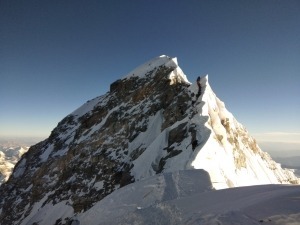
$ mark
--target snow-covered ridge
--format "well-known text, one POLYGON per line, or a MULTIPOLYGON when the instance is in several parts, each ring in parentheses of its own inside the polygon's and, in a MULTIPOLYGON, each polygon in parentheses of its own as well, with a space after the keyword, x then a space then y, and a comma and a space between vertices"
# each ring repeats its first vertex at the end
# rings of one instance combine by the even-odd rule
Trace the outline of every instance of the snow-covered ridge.
MULTIPOLYGON (((199 119, 205 117, 208 119, 205 125, 211 132, 204 146, 200 150, 193 160, 191 166, 196 169, 203 169, 209 172, 213 185, 217 189, 221 189, 231 187, 247 186, 257 184, 268 184, 300 182, 291 170, 282 169, 280 165, 272 160, 269 154, 262 151, 243 125, 238 122, 234 117, 226 108, 224 103, 215 95, 208 82, 208 76, 203 76, 201 80, 202 89, 204 89, 203 93, 198 102, 202 104, 201 107, 196 106, 201 116, 199 119)), ((203 127, 198 131, 203 137, 203 127)), ((199 116, 196 114, 195 119, 199 116)))
POLYGON ((139 66, 123 77, 123 79, 133 77, 133 76, 142 77, 146 76, 146 74, 163 65, 175 68, 178 66, 177 60, 176 58, 172 58, 165 55, 160 55, 162 56, 156 57, 150 60, 139 66))
POLYGON ((187 78, 186 76, 178 65, 178 62, 176 57, 172 58, 168 56, 164 55, 160 55, 162 56, 156 57, 139 66, 133 70, 121 79, 124 79, 132 77, 144 77, 151 72, 162 66, 173 68, 175 69, 169 74, 169 78, 172 82, 170 83, 174 82, 175 79, 180 82, 190 83, 187 78))
MULTIPOLYGON (((172 68, 172 70, 169 74, 165 74, 171 82, 170 83, 171 85, 177 82, 181 83, 192 84, 188 81, 187 77, 182 70, 178 65, 178 62, 176 57, 172 58, 168 56, 164 55, 163 55, 156 57, 144 63, 133 70, 126 75, 121 78, 122 80, 129 79, 133 77, 145 78, 147 74, 154 74, 155 71, 159 68, 163 66, 165 67, 172 68)), ((102 96, 98 97, 97 97, 89 101, 80 107, 70 114, 71 115, 78 117, 83 116, 83 115, 88 113, 94 109, 99 103, 105 104, 109 93, 106 94, 102 96)))

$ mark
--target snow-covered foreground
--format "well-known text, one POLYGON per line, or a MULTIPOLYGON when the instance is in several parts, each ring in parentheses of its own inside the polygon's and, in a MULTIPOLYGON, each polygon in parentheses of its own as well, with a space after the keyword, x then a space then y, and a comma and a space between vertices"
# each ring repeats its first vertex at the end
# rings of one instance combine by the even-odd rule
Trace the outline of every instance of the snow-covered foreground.
MULTIPOLYGON (((253 225, 258 224, 281 225, 300 225, 300 185, 261 185, 215 190, 212 186, 209 175, 205 170, 185 170, 175 172, 157 175, 134 183, 117 190, 106 197, 84 213, 80 213, 71 219, 71 224, 82 225, 135 224, 155 224, 166 225, 181 224, 190 225, 195 224, 202 225, 253 225)), ((74 213, 67 200, 51 206, 47 205, 43 206, 43 200, 39 205, 32 212, 21 224, 26 225, 38 223, 40 225, 55 224, 57 216, 61 217, 63 222, 74 213)))
MULTIPOLYGON (((133 183, 114 192, 96 204, 90 209, 73 219, 83 224, 93 225, 108 224, 193 224, 245 225, 262 224, 296 225, 300 224, 300 186, 296 185, 262 185, 242 187, 219 190, 214 190, 207 172, 203 170, 185 170, 176 172, 163 174, 152 177, 148 179, 133 183)), ((47 212, 42 209, 40 215, 47 216, 47 212)), ((60 214, 64 208, 60 206, 60 214)), ((39 220, 36 217, 32 222, 39 220)))
MULTIPOLYGON (((195 224, 202 225, 252 225, 258 224, 281 225, 300 225, 300 185, 261 185, 215 190, 212 186, 209 175, 205 170, 185 170, 175 172, 161 174, 133 183, 115 191, 96 204, 84 213, 80 213, 71 219, 72 224, 83 225, 134 224, 162 224, 166 225, 170 224, 185 224, 190 225, 195 224)), ((41 225, 55 224, 56 219, 58 215, 62 218, 62 223, 74 213, 67 200, 51 206, 47 205, 43 206, 43 201, 41 201, 39 207, 35 207, 31 214, 21 224, 26 225, 37 223, 41 225)))

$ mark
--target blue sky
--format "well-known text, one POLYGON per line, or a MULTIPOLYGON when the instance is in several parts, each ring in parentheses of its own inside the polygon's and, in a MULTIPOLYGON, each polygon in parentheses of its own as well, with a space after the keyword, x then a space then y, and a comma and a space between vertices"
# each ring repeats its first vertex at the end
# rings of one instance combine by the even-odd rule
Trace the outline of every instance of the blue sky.
POLYGON ((192 83, 198 75, 209 74, 210 84, 217 95, 226 105, 228 110, 254 135, 263 140, 265 136, 258 135, 276 132, 274 141, 278 140, 279 132, 287 136, 299 138, 300 125, 300 1, 296 0, 202 1, 133 0, 127 1, 82 1, 77 0, 67 1, 40 1, 36 0, 20 1, 2 0, 0 4, 0 76, 1 80, 0 99, 0 136, 40 136, 47 137, 60 120, 88 100, 107 92, 110 84, 149 59, 163 54, 178 58, 179 64, 192 83))

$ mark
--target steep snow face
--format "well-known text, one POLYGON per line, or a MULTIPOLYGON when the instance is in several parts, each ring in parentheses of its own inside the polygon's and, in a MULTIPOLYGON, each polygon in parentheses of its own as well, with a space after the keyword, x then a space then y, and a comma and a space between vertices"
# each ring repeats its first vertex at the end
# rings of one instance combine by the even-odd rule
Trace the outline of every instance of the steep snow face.
MULTIPOLYGON (((262 152, 243 126, 236 121, 231 113, 226 110, 224 103, 217 98, 208 83, 208 76, 202 77, 201 81, 202 93, 198 96, 198 85, 190 83, 178 65, 176 58, 162 56, 151 60, 134 70, 126 76, 112 83, 109 92, 102 96, 92 99, 63 119, 52 132, 49 138, 31 147, 17 164, 11 177, 0 189, 0 220, 5 224, 22 224, 31 223, 48 224, 40 215, 47 214, 46 218, 51 218, 51 223, 68 224, 72 215, 85 212, 110 194, 122 187, 134 182, 147 179, 159 174, 191 169, 205 169, 210 178, 215 189, 267 183, 298 183, 297 178, 290 171, 281 169, 267 154, 262 152)), ((167 184, 171 184, 167 175, 167 184)), ((198 182, 202 181, 201 175, 198 182)))
POLYGON ((239 123, 236 120, 230 112, 225 108, 225 104, 218 98, 212 90, 208 82, 208 76, 201 78, 201 84, 205 90, 199 101, 205 103, 198 111, 202 117, 207 117, 209 118, 205 126, 208 127, 211 133, 206 143, 199 151, 191 164, 195 169, 205 169, 210 174, 214 187, 218 189, 223 188, 243 186, 258 184, 269 184, 298 182, 292 171, 282 169, 280 165, 273 161, 269 155, 261 150, 254 139, 250 136, 245 128, 239 123))
MULTIPOLYGON (((195 97, 199 89, 195 83, 188 88, 191 99, 190 106, 185 117, 162 131, 158 130, 147 130, 132 142, 144 143, 145 135, 154 134, 156 138, 147 143, 145 151, 134 162, 134 166, 131 173, 133 174, 136 180, 144 179, 161 171, 168 172, 193 168, 198 169, 203 169, 209 172, 214 188, 219 189, 257 184, 298 183, 297 179, 291 170, 282 169, 279 164, 273 161, 267 153, 262 152, 254 140, 243 126, 239 124, 230 112, 225 108, 225 104, 216 97, 208 82, 208 76, 204 76, 200 82, 202 87, 203 93, 199 98, 195 97), (173 140, 174 133, 177 134, 177 139, 173 140)), ((161 127, 162 120, 158 114, 150 124, 156 124, 157 127, 161 127)))

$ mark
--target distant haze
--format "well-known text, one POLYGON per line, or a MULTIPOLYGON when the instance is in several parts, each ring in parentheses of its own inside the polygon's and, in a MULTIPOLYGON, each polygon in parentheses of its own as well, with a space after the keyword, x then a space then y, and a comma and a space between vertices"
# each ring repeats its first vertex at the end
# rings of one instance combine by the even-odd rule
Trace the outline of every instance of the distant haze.
POLYGON ((253 137, 256 139, 259 146, 262 150, 268 152, 273 157, 285 157, 296 156, 300 156, 300 133, 282 133, 279 132, 275 133, 269 133, 253 134, 253 137))
POLYGON ((298 143, 292 143, 274 142, 258 142, 259 145, 262 150, 266 152, 270 153, 271 156, 275 157, 279 156, 280 157, 299 156, 300 154, 300 144, 298 143))
MULTIPOLYGON (((264 138, 262 137, 266 135, 262 135, 254 134, 256 135, 252 135, 257 141, 257 142, 259 146, 263 151, 267 152, 273 157, 283 157, 300 156, 300 142, 294 141, 296 140, 292 140, 289 142, 285 142, 277 136, 277 140, 274 136, 274 141, 270 141, 270 139, 268 138, 264 138), (280 141, 275 141, 278 140, 280 141)), ((0 144, 5 145, 3 144, 10 145, 11 147, 18 146, 30 146, 35 144, 47 138, 48 137, 11 137, 13 136, 7 137, 2 137, 4 136, 0 137, 0 144)))
POLYGON ((45 139, 47 138, 38 137, 6 137, 0 136, 0 146, 7 147, 29 147, 45 139))

